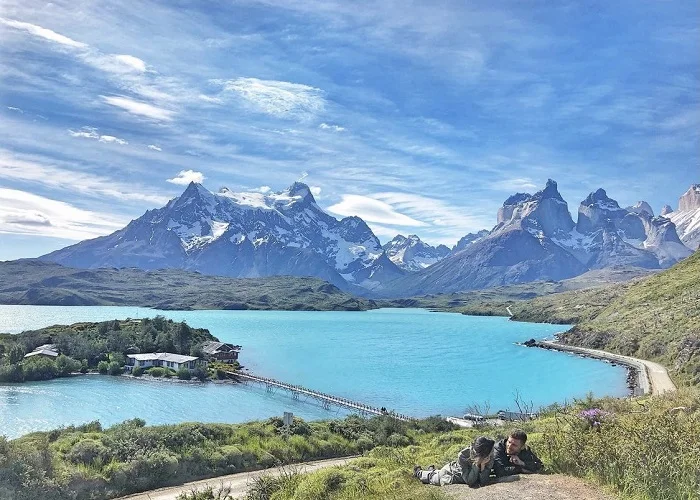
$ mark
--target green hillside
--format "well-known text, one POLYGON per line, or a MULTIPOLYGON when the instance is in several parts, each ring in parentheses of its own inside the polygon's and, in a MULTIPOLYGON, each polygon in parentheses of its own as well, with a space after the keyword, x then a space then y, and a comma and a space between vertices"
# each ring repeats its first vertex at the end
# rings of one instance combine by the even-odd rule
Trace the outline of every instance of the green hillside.
POLYGON ((660 362, 671 369, 671 373, 681 380, 700 385, 700 252, 695 252, 692 256, 666 271, 631 284, 621 286, 612 292, 591 290, 587 293, 588 302, 581 302, 584 311, 589 303, 600 308, 597 312, 583 317, 570 332, 564 335, 562 340, 569 343, 598 348, 660 362))
POLYGON ((133 268, 119 269, 76 269, 36 260, 0 261, 0 304, 140 306, 168 310, 212 309, 291 310, 366 310, 376 307, 373 302, 355 297, 320 279, 307 277, 282 276, 259 278, 233 278, 203 275, 198 273, 172 269, 152 271, 145 271, 133 268))

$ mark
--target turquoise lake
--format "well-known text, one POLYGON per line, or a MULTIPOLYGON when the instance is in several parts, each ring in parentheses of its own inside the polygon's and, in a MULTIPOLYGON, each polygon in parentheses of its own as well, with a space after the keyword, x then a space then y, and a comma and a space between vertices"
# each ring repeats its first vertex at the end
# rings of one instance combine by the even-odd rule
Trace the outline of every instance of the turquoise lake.
MULTIPOLYGON (((241 363, 254 373, 413 416, 461 415, 472 403, 490 407, 491 411, 514 408, 515 393, 536 407, 584 396, 590 391, 597 395, 625 396, 626 392, 626 370, 603 362, 562 353, 527 348, 514 344, 531 338, 542 339, 566 329, 560 325, 520 323, 497 317, 476 317, 414 309, 385 309, 363 312, 213 311, 162 311, 131 307, 0 306, 0 332, 7 333, 81 321, 152 317, 157 314, 209 330, 222 341, 242 344, 241 363)), ((152 424, 174 423, 186 421, 237 422, 266 418, 289 410, 306 419, 326 419, 346 415, 342 409, 326 410, 312 401, 295 401, 284 391, 268 393, 264 387, 226 384, 183 384, 178 382, 135 380, 109 376, 89 375, 43 382, 0 385, 0 433, 12 438, 30 432, 99 419, 105 427, 137 416, 152 424)))

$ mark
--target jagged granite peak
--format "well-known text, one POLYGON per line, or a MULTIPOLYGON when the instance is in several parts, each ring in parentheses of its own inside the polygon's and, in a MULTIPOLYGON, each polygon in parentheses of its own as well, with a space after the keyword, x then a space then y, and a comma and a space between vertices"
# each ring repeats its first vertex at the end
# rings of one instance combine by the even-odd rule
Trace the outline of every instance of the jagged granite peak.
POLYGON ((249 192, 235 193, 228 189, 222 189, 215 195, 199 184, 191 183, 182 194, 160 209, 150 210, 124 228, 108 236, 86 241, 41 257, 47 260, 74 267, 135 267, 144 269, 181 268, 209 274, 237 277, 255 277, 277 275, 316 276, 346 290, 355 286, 369 289, 381 288, 383 282, 400 277, 404 272, 387 259, 379 241, 364 221, 358 217, 347 217, 339 221, 322 210, 316 203, 307 185, 298 182, 280 192, 271 193, 249 192))
POLYGON ((418 271, 427 267, 437 262, 447 256, 450 252, 449 248, 444 245, 434 247, 424 242, 416 235, 410 235, 407 237, 399 234, 383 246, 388 258, 401 269, 412 272, 418 271))
POLYGON ((457 243, 452 249, 452 253, 456 253, 465 249, 470 245, 483 238, 489 234, 489 230, 481 230, 476 233, 469 233, 461 238, 457 243))
POLYGON ((505 200, 504 204, 499 210, 497 216, 497 224, 511 220, 516 209, 532 199, 532 195, 527 193, 516 193, 505 200))
POLYGON ((536 235, 540 233, 549 237, 569 232, 575 225, 569 212, 567 204, 558 191, 557 184, 554 180, 548 179, 545 188, 532 195, 525 193, 519 193, 508 198, 498 213, 498 222, 493 231, 503 231, 518 227, 525 229, 536 235))
POLYGON ((312 194, 309 186, 302 182, 296 181, 287 189, 287 192, 290 197, 299 197, 306 202, 315 203, 315 199, 312 194))
POLYGON ((666 216, 672 213, 673 212, 673 208, 670 205, 666 204, 662 207, 660 214, 662 216, 666 216))
POLYGON ((616 201, 608 197, 604 189, 601 188, 591 193, 581 202, 578 212, 578 220, 576 226, 578 232, 584 234, 591 233, 601 229, 610 221, 614 224, 623 219, 629 212, 621 207, 616 201))
POLYGON ((689 211, 694 210, 700 208, 700 184, 694 184, 680 197, 679 202, 679 206, 678 211, 689 211))
POLYGON ((645 212, 650 215, 655 216, 653 210, 649 204, 645 201, 639 201, 632 206, 625 208, 630 212, 639 214, 645 212))
POLYGON ((675 225, 679 236, 684 244, 692 250, 697 250, 700 246, 700 184, 694 184, 679 198, 679 209, 666 215, 675 225))

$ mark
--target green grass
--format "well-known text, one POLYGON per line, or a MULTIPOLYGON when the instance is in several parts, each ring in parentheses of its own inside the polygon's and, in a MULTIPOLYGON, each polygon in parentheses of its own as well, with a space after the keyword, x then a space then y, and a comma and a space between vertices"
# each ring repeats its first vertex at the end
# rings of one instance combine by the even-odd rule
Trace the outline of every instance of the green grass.
MULTIPOLYGON (((695 500, 700 492, 700 456, 697 452, 697 437, 700 432, 700 391, 689 388, 663 397, 628 400, 608 398, 600 400, 588 398, 563 408, 552 407, 538 419, 520 425, 529 435, 528 442, 544 462, 547 471, 577 476, 616 492, 625 500, 695 500), (596 408, 603 412, 599 425, 591 425, 591 420, 582 418, 581 411, 596 408)), ((326 499, 331 500, 377 500, 446 499, 442 489, 418 483, 411 475, 413 464, 434 464, 440 466, 456 458, 458 451, 480 434, 503 437, 509 428, 484 428, 480 430, 462 429, 439 433, 427 433, 416 436, 415 444, 400 448, 379 446, 345 466, 330 468, 308 474, 287 474, 280 478, 267 477, 256 482, 246 500, 326 499)), ((210 496, 193 494, 181 495, 180 500, 212 500, 217 492, 211 491, 210 496)), ((224 493, 220 500, 229 500, 224 493)), ((517 497, 517 482, 513 487, 517 497)))

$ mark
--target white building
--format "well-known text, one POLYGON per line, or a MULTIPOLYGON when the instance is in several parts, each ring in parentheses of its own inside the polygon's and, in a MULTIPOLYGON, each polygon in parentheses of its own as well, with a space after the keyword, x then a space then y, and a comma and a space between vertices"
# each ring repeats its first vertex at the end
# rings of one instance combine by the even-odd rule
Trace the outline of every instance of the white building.
POLYGON ((159 367, 170 368, 177 371, 181 368, 185 368, 192 370, 199 366, 206 368, 207 362, 196 357, 170 353, 143 353, 139 354, 127 354, 126 370, 131 370, 137 367, 145 369, 152 367, 159 367))

